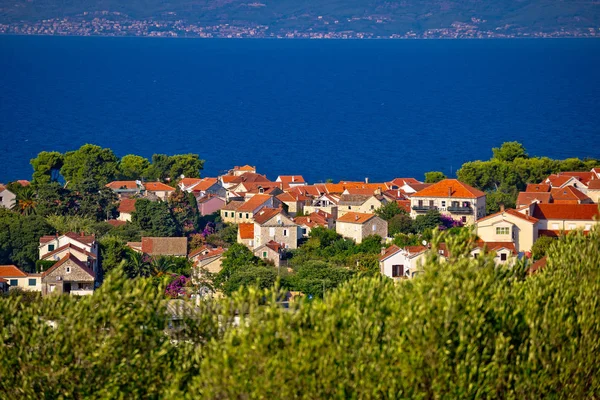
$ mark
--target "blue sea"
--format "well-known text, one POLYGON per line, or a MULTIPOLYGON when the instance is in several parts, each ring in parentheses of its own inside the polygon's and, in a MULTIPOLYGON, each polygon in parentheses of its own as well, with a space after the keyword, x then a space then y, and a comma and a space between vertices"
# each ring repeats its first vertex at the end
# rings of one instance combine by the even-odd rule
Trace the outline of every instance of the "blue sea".
POLYGON ((31 178, 29 160, 42 150, 69 151, 89 142, 112 148, 117 155, 136 154, 151 157, 153 153, 196 153, 206 160, 203 176, 213 176, 236 165, 252 164, 273 180, 279 174, 301 174, 312 183, 328 179, 381 181, 397 177, 423 178, 424 171, 439 170, 451 176, 465 161, 490 158, 491 148, 512 140, 523 142, 530 154, 554 157, 600 157, 600 40, 456 40, 386 41, 228 40, 0 36, 0 135, 3 156, 0 165, 0 182, 31 178))

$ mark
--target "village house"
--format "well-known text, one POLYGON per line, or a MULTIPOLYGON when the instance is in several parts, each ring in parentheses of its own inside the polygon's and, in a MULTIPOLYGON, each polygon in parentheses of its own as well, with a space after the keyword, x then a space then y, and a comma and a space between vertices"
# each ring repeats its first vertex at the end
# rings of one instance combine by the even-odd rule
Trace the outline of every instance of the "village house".
POLYGON ((195 264, 196 278, 199 278, 204 271, 214 274, 216 274, 220 272, 222 268, 221 264, 223 255, 226 249, 219 247, 217 248, 211 249, 198 255, 195 259, 195 264))
POLYGON ((402 248, 396 245, 392 245, 386 249, 384 247, 379 259, 380 273, 395 280, 415 277, 421 269, 421 266, 424 261, 426 253, 428 249, 426 246, 409 246, 402 248))
POLYGON ((538 192, 535 191, 531 192, 520 192, 517 199, 516 204, 516 209, 523 207, 528 206, 533 203, 552 203, 552 194, 549 192, 544 192, 540 191, 538 192))
POLYGON ((42 236, 39 241, 39 260, 52 260, 57 261, 63 258, 68 254, 71 254, 93 271, 95 277, 98 272, 98 266, 99 247, 94 235, 85 235, 83 232, 79 234, 70 232, 60 236, 56 235, 42 236))
POLYGON ((253 254, 257 257, 262 259, 273 263, 275 267, 280 267, 282 264, 283 252, 284 254, 285 250, 280 244, 272 240, 254 249, 253 254))
POLYGON ((274 241, 280 244, 283 248, 290 249, 296 249, 298 246, 298 240, 300 236, 299 231, 299 227, 290 216, 285 213, 281 208, 272 208, 268 207, 260 210, 254 217, 254 247, 258 248, 262 245, 270 241, 274 241))
MULTIPOLYGON (((242 188, 241 184, 245 184, 262 183, 266 184, 268 183, 273 183, 264 175, 251 172, 247 172, 240 175, 223 175, 219 178, 221 184, 226 190, 231 191, 241 191, 236 188, 242 188)), ((277 183, 277 188, 281 184, 277 183)))
POLYGON ((55 294, 88 295, 93 293, 95 285, 95 273, 84 263, 78 260, 73 254, 69 253, 47 270, 42 273, 41 281, 42 283, 42 295, 55 294))
POLYGON ((437 210, 442 214, 449 216, 456 220, 460 220, 463 224, 472 225, 479 219, 484 217, 486 213, 486 196, 483 192, 455 179, 445 179, 415 193, 410 197, 411 201, 411 217, 415 218, 433 209, 437 210))
POLYGON ((256 174, 257 170, 255 166, 245 165, 243 166, 236 166, 231 170, 229 171, 229 175, 236 176, 240 176, 247 173, 251 173, 256 174))
POLYGON ((226 203, 224 199, 215 195, 209 194, 205 196, 197 199, 197 203, 199 211, 202 216, 210 215, 221 210, 224 207, 226 203))
POLYGON ((0 265, 0 278, 5 280, 9 289, 18 288, 27 291, 41 291, 41 274, 29 274, 24 272, 14 265, 0 265))
POLYGON ((337 195, 321 194, 312 201, 310 205, 304 205, 304 214, 310 214, 319 211, 324 212, 331 215, 334 219, 338 219, 338 204, 340 200, 340 196, 337 195))
POLYGON ((380 194, 375 195, 373 194, 366 195, 354 194, 342 194, 338 203, 338 218, 343 217, 346 213, 353 212, 358 213, 373 214, 378 209, 387 203, 384 197, 380 194))
POLYGON ((220 211, 221 218, 224 223, 236 223, 237 219, 236 216, 237 216, 236 212, 239 207, 244 204, 244 201, 231 201, 223 206, 220 211))
POLYGON ((590 199, 595 203, 600 203, 600 178, 590 181, 588 188, 587 194, 590 199))
POLYGON ((193 193, 197 198, 201 198, 208 195, 211 195, 220 197, 225 198, 226 194, 226 190, 219 182, 218 178, 183 178, 179 181, 178 185, 181 190, 189 193, 193 193))
POLYGON ((145 182, 144 184, 147 194, 154 195, 163 201, 167 201, 168 197, 176 190, 170 186, 160 182, 145 182))
POLYGON ((279 182, 283 184, 283 188, 285 189, 293 187, 301 186, 306 185, 306 183, 304 179, 301 175, 281 175, 277 177, 276 182, 279 182))
POLYGON ((15 205, 16 199, 16 195, 7 189, 4 185, 0 184, 0 207, 10 209, 15 205))
POLYGON ((516 251, 520 253, 530 251, 534 243, 538 239, 539 220, 525 213, 512 209, 506 209, 478 220, 476 224, 476 234, 482 241, 490 243, 512 243, 516 251))
POLYGON ((143 195, 145 192, 145 188, 142 182, 138 180, 131 181, 114 181, 107 184, 106 187, 114 191, 118 196, 120 198, 130 197, 138 195, 143 195))
POLYGON ((540 236, 557 236, 562 232, 567 232, 580 229, 584 231, 590 231, 592 226, 596 223, 600 215, 597 204, 535 204, 530 206, 529 213, 535 218, 539 220, 538 232, 540 236))
POLYGON ((281 194, 276 197, 283 205, 289 215, 295 216, 299 213, 303 213, 305 205, 310 204, 310 198, 306 196, 295 193, 286 192, 281 194))
POLYGON ((489 252, 494 254, 494 261, 496 265, 513 265, 517 258, 517 251, 513 242, 490 242, 478 241, 470 253, 473 258, 477 258, 484 252, 489 252))
POLYGON ((283 191, 280 186, 282 184, 271 182, 261 182, 257 183, 243 183, 235 187, 233 193, 242 193, 246 199, 247 199, 257 194, 267 194, 273 196, 277 196, 283 193, 283 191))
POLYGON ((299 225, 301 234, 303 238, 307 238, 310 234, 311 230, 316 227, 321 227, 329 229, 333 229, 335 225, 335 221, 331 215, 326 213, 322 211, 316 211, 308 215, 294 218, 294 221, 299 225))
POLYGON ((552 203, 557 204, 592 204, 593 202, 588 196, 577 189, 573 186, 566 186, 562 188, 555 188, 551 189, 552 203))
POLYGON ((336 224, 336 232, 346 238, 352 239, 357 243, 361 243, 366 236, 374 235, 378 235, 383 238, 387 238, 388 230, 387 222, 374 214, 369 214, 352 212, 348 212, 344 216, 337 219, 336 224))
POLYGON ((136 200, 135 198, 124 198, 120 201, 118 209, 119 215, 117 220, 121 221, 125 221, 127 222, 132 220, 132 214, 135 210, 135 206, 136 200))
POLYGON ((231 221, 232 223, 253 222, 255 214, 265 207, 274 207, 280 205, 280 202, 272 196, 263 194, 258 194, 253 196, 237 207, 233 213, 233 220, 230 216, 232 212, 227 206, 222 209, 221 213, 223 220, 227 222, 231 221), (226 213, 230 215, 225 215, 226 213))
POLYGON ((137 252, 145 254, 152 257, 165 256, 186 257, 188 256, 187 247, 187 237, 142 237, 142 242, 128 242, 127 246, 137 252))
POLYGON ((254 247, 254 223, 240 223, 238 226, 237 239, 237 243, 243 244, 247 247, 252 250, 254 247))

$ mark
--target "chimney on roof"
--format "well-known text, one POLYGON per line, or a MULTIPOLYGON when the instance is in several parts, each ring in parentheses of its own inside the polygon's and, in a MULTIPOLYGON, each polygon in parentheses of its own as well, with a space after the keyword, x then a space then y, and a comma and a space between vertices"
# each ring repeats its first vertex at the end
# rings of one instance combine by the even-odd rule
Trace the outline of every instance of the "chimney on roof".
POLYGON ((382 192, 380 187, 378 187, 375 191, 375 195, 381 195, 382 192))
POLYGON ((384 255, 386 250, 386 248, 385 247, 381 247, 381 255, 384 255))
POLYGON ((295 176, 292 176, 291 181, 294 182, 295 182, 295 176))
POLYGON ((450 187, 452 186, 448 187, 448 197, 451 197, 452 195, 452 187, 450 187))
POLYGON ((358 215, 355 215, 355 221, 358 221, 359 217, 358 215))
POLYGON ((365 183, 368 184, 369 183, 369 179, 367 176, 365 179, 365 183))
POLYGON ((505 210, 505 206, 504 203, 499 203, 501 213, 502 212, 506 211, 505 210))

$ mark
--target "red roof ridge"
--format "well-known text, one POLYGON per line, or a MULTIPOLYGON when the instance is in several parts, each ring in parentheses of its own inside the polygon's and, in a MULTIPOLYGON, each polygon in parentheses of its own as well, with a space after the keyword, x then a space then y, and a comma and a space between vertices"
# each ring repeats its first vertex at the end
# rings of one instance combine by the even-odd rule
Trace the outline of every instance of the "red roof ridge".
POLYGON ((60 266, 69 260, 73 262, 87 273, 93 278, 95 278, 94 272, 90 269, 84 263, 79 260, 73 255, 71 253, 67 253, 64 257, 53 265, 47 270, 42 273, 42 278, 43 278, 55 270, 60 266))

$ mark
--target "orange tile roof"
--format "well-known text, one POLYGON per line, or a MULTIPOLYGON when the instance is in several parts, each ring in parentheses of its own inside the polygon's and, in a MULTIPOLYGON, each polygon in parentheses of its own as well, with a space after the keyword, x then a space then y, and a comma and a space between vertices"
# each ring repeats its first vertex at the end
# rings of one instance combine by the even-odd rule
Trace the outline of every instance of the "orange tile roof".
POLYGON ((27 277, 27 274, 20 270, 17 266, 13 265, 0 265, 0 277, 9 277, 7 278, 16 277, 27 277))
POLYGON ((283 212, 281 208, 277 208, 263 207, 258 213, 254 215, 254 221, 260 225, 264 224, 277 215, 283 212))
POLYGON ((396 202, 399 206, 399 207, 403 209, 408 213, 410 214, 411 210, 411 204, 410 200, 396 200, 396 202))
POLYGON ((265 246, 276 252, 278 252, 281 250, 282 246, 278 243, 272 240, 265 244, 265 246))
POLYGON ((534 218, 550 220, 556 219, 561 220, 594 220, 594 217, 598 218, 600 215, 597 204, 539 204, 535 206, 533 214, 534 218))
POLYGON ((485 196, 485 193, 466 184, 455 179, 445 179, 428 187, 423 189, 412 195, 412 197, 441 197, 448 198, 446 197, 457 198, 477 198, 485 196))
POLYGON ((60 260, 47 270, 42 273, 42 278, 46 276, 55 270, 60 266, 68 261, 72 262, 93 278, 95 278, 95 274, 86 264, 82 262, 69 252, 60 260))
POLYGON ((138 187, 136 181, 114 181, 105 185, 105 186, 114 190, 121 189, 137 189, 138 187))
POLYGON ((118 209, 119 213, 131 213, 135 211, 135 207, 136 199, 126 198, 125 198, 120 201, 118 209))
POLYGON ((200 247, 193 250, 188 254, 188 258, 192 258, 199 254, 200 254, 206 251, 207 253, 211 250, 206 246, 204 245, 200 247))
POLYGON ((581 182, 587 186, 588 182, 596 177, 595 173, 590 171, 583 171, 579 172, 575 171, 567 171, 565 172, 560 172, 559 175, 562 176, 568 176, 575 177, 581 182))
POLYGON ((40 237, 40 243, 46 243, 56 239, 63 236, 66 236, 83 244, 88 245, 92 245, 95 240, 95 234, 90 235, 86 235, 83 233, 77 234, 79 233, 69 232, 61 236, 55 235, 48 235, 40 237))
POLYGON ((30 181, 26 180, 17 180, 16 182, 20 184, 25 187, 30 185, 30 181))
POLYGON ((296 202, 298 201, 295 196, 288 192, 286 192, 276 196, 278 200, 282 201, 283 202, 296 202))
POLYGON ((223 256, 221 255, 227 250, 221 247, 217 247, 219 248, 214 249, 203 255, 198 258, 198 261, 200 261, 212 258, 219 256, 223 256))
POLYGON ((374 190, 367 188, 347 188, 346 191, 347 191, 349 195, 368 195, 370 196, 374 194, 375 192, 374 190))
POLYGON ((80 253, 92 258, 98 258, 94 254, 84 249, 78 247, 70 243, 67 243, 67 244, 56 249, 42 256, 41 259, 46 259, 50 257, 67 249, 71 250, 72 249, 80 253))
POLYGON ((127 221, 124 221, 112 219, 112 220, 105 221, 114 227, 122 226, 123 225, 127 224, 127 221))
POLYGON ((141 248, 142 252, 152 256, 168 255, 169 256, 187 256, 187 245, 188 241, 186 237, 142 237, 141 248))
POLYGON ((240 223, 238 226, 240 237, 242 239, 253 239, 254 237, 254 224, 252 223, 240 223))
POLYGON ((494 214, 489 215, 483 218, 477 220, 478 224, 483 221, 493 218, 499 215, 506 214, 519 218, 533 224, 537 223, 539 221, 538 219, 528 215, 523 214, 516 210, 512 209, 506 209, 505 211, 501 211, 494 214))
POLYGON ((159 182, 145 182, 144 185, 147 191, 173 191, 176 190, 172 187, 163 183, 159 182))
POLYGON ((243 171, 255 171, 256 169, 256 167, 248 165, 245 165, 240 167, 236 166, 235 165, 234 170, 243 171))
POLYGON ((294 220, 298 225, 302 225, 307 226, 311 228, 317 226, 327 227, 328 225, 327 217, 322 214, 328 214, 326 213, 313 212, 307 216, 296 217, 294 220))
POLYGON ((305 182, 304 178, 300 175, 293 175, 289 176, 281 175, 276 180, 285 183, 305 183, 305 182))
POLYGON ((527 192, 549 192, 551 188, 551 185, 542 183, 543 184, 527 184, 526 191, 527 192))
POLYGON ((375 214, 370 214, 350 212, 345 214, 341 217, 337 219, 337 222, 352 223, 359 224, 363 224, 367 222, 371 219, 377 216, 373 215, 375 214))
POLYGON ((552 197, 551 193, 547 192, 520 192, 518 196, 516 204, 519 205, 528 205, 534 202, 546 203, 550 203, 552 201, 552 197))
POLYGON ((252 212, 262 205, 269 201, 273 197, 265 194, 256 194, 249 199, 243 204, 239 207, 237 209, 238 212, 252 212))
POLYGON ((417 246, 406 246, 405 249, 410 255, 414 255, 419 254, 427 250, 427 247, 425 246, 419 245, 417 246))
POLYGON ((396 178, 389 182, 389 184, 394 185, 400 187, 406 184, 418 184, 423 183, 413 178, 396 178))
POLYGON ((574 201, 576 205, 578 201, 583 201, 587 200, 591 201, 591 199, 587 196, 577 189, 571 186, 567 186, 563 188, 553 188, 551 191, 552 197, 555 203, 558 203, 568 201, 574 201))
POLYGON ((545 256, 540 259, 532 264, 528 270, 527 273, 529 275, 536 273, 545 268, 547 264, 547 256, 545 256))
POLYGON ((392 244, 391 246, 387 248, 383 254, 379 257, 379 260, 382 261, 386 259, 401 250, 399 246, 392 244))
POLYGON ((218 180, 215 178, 204 178, 195 186, 193 188, 194 191, 203 191, 207 190, 214 185, 218 183, 218 180))
POLYGON ((188 187, 196 184, 202 181, 202 179, 200 178, 183 178, 178 182, 181 184, 186 187, 188 187))
POLYGON ((565 175, 552 174, 542 183, 547 183, 551 185, 553 187, 561 187, 574 177, 565 175))
POLYGON ((512 254, 517 254, 517 252, 514 243, 510 242, 485 242, 480 240, 475 243, 474 249, 486 249, 491 252, 492 251, 496 251, 504 248, 510 250, 512 254))
POLYGON ((593 179, 595 180, 591 180, 588 185, 588 190, 600 190, 600 179, 593 179))

